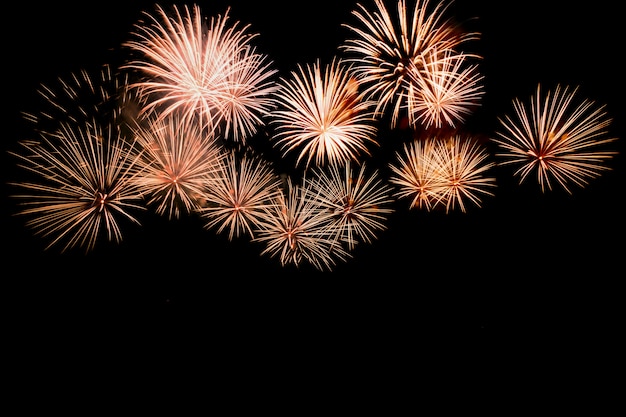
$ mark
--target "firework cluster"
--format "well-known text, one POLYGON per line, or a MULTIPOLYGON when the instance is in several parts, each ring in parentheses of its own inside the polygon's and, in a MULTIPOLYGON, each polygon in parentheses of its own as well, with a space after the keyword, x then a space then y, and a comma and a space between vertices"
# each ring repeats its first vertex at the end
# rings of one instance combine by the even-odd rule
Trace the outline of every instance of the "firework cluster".
POLYGON ((513 165, 521 183, 534 174, 543 192, 555 183, 571 193, 571 184, 582 187, 609 167, 606 163, 615 153, 602 148, 616 139, 607 132, 611 121, 604 108, 589 100, 577 100, 575 87, 558 86, 544 94, 540 87, 528 103, 515 98, 511 114, 501 117, 501 129, 491 140, 500 150, 493 159, 483 141, 462 132, 463 121, 480 105, 484 90, 478 64, 481 57, 466 50, 471 41, 480 40, 480 33, 467 32, 447 16, 449 3, 426 0, 373 0, 371 4, 356 4, 351 21, 344 24, 351 35, 340 44, 332 62, 299 63, 290 74, 278 74, 270 57, 257 50, 250 26, 231 21, 228 8, 223 15, 205 16, 198 5, 148 10, 121 47, 129 56, 118 69, 105 64, 96 75, 84 71, 61 80, 57 88, 45 86, 39 91, 47 107, 24 115, 32 124, 37 137, 21 140, 13 154, 25 171, 24 177, 12 183, 21 191, 15 193, 28 226, 63 251, 77 248, 92 251, 100 239, 122 241, 124 222, 140 224, 137 214, 146 209, 171 219, 196 214, 210 231, 262 244, 261 255, 276 258, 282 265, 307 263, 326 271, 349 259, 358 244, 371 244, 384 229, 398 202, 413 210, 468 210, 469 204, 479 208, 483 197, 493 196, 497 180, 490 173, 495 165, 513 165), (387 161, 388 175, 366 163, 384 139, 379 133, 382 124, 387 129, 408 129, 412 134, 409 140, 397 144, 396 160, 387 161), (260 151, 260 141, 266 141, 285 156, 297 154, 294 173, 279 172, 273 161, 260 151))

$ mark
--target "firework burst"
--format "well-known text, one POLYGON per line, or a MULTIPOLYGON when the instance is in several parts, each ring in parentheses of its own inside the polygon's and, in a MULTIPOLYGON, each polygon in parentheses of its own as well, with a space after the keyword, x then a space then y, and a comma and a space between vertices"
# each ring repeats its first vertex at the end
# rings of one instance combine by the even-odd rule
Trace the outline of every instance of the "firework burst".
POLYGON ((265 245, 261 255, 269 254, 270 257, 278 257, 282 266, 291 265, 300 266, 303 262, 307 262, 319 270, 331 270, 336 264, 338 260, 346 260, 350 255, 336 241, 333 237, 330 213, 322 209, 315 199, 310 198, 309 186, 304 179, 301 184, 293 183, 292 179, 287 176, 282 192, 277 195, 273 204, 265 208, 267 212, 259 226, 253 241, 261 243, 265 245))
POLYGON ((411 198, 409 208, 425 209, 429 211, 434 208, 440 200, 442 191, 444 185, 442 176, 437 175, 436 166, 434 162, 434 153, 435 141, 431 140, 415 140, 404 144, 403 149, 403 153, 396 152, 396 162, 389 164, 392 174, 390 178, 390 182, 399 188, 395 195, 400 198, 411 198))
POLYGON ((413 125, 420 124, 426 129, 432 126, 437 128, 448 127, 454 127, 473 111, 479 105, 484 92, 482 83, 483 75, 478 72, 477 65, 466 65, 468 55, 453 53, 448 51, 441 55, 437 53, 430 53, 426 56, 432 57, 424 65, 425 71, 413 71, 409 73, 409 92, 407 96, 409 124, 413 125))
POLYGON ((206 221, 205 227, 208 229, 216 227, 218 234, 229 229, 229 240, 244 234, 254 238, 254 230, 258 228, 261 221, 267 222, 272 220, 266 218, 268 205, 274 202, 278 193, 282 193, 281 186, 281 178, 274 171, 271 165, 259 156, 248 152, 240 155, 231 150, 227 154, 219 172, 205 195, 205 204, 200 210, 201 215, 206 221))
MULTIPOLYGON (((466 32, 449 19, 443 18, 450 3, 439 2, 432 6, 431 0, 417 0, 413 9, 408 8, 405 0, 397 0, 397 15, 391 14, 382 0, 375 0, 375 10, 369 10, 360 3, 353 13, 360 25, 343 25, 353 32, 354 38, 348 39, 339 47, 351 56, 345 59, 354 64, 354 72, 365 88, 362 95, 377 102, 376 109, 377 116, 390 110, 392 127, 396 126, 401 118, 408 117, 411 124, 417 123, 423 113, 421 108, 414 109, 412 105, 422 103, 431 108, 427 121, 437 123, 443 98, 448 102, 460 101, 453 105, 460 106, 464 105, 470 90, 474 89, 478 78, 467 72, 475 71, 458 65, 461 59, 450 61, 450 55, 459 53, 458 48, 465 42, 480 38, 477 32, 466 32), (469 82, 469 87, 460 86, 464 82, 469 82), (426 87, 425 93, 419 93, 426 87)), ((478 55, 460 55, 476 57, 478 55)))
POLYGON ((394 201, 391 197, 391 188, 378 177, 378 172, 367 173, 365 164, 362 164, 358 172, 354 172, 349 161, 342 167, 336 164, 324 169, 318 168, 315 172, 315 177, 309 180, 311 186, 307 188, 310 194, 310 198, 318 202, 322 209, 331 214, 331 227, 335 232, 336 239, 347 244, 348 250, 352 251, 358 242, 370 243, 375 239, 378 232, 386 229, 387 216, 393 212, 390 204, 394 201))
POLYGON ((605 163, 607 159, 611 158, 616 152, 600 150, 599 146, 615 141, 616 137, 611 137, 607 131, 612 119, 607 117, 605 106, 597 106, 593 101, 585 99, 576 104, 575 95, 578 88, 562 87, 558 84, 553 94, 549 91, 544 97, 538 84, 536 96, 532 97, 528 106, 518 99, 513 101, 515 115, 499 119, 505 131, 497 132, 497 138, 492 140, 504 151, 495 155, 504 158, 502 165, 511 164, 520 166, 515 172, 522 183, 531 173, 535 173, 543 193, 545 188, 552 189, 551 180, 555 180, 570 194, 570 182, 584 188, 589 179, 596 178, 604 171, 610 169, 605 163))
POLYGON ((174 6, 171 15, 158 5, 155 15, 146 13, 148 21, 136 25, 135 38, 124 45, 143 55, 130 61, 122 68, 134 69, 143 75, 142 80, 131 85, 147 100, 143 112, 154 111, 163 118, 174 112, 213 128, 225 124, 223 137, 243 142, 256 131, 274 105, 271 94, 278 88, 271 79, 275 72, 267 56, 257 52, 251 42, 257 35, 248 33, 249 25, 242 27, 238 21, 230 25, 228 11, 207 22, 202 16, 200 8, 195 4, 192 11, 186 5, 183 10, 174 6))
POLYGON ((155 207, 156 212, 161 215, 166 215, 170 218, 178 218, 183 213, 189 214, 200 209, 212 180, 219 174, 221 161, 223 154, 213 135, 212 131, 208 131, 198 124, 190 122, 188 118, 171 114, 166 118, 146 118, 143 124, 135 129, 136 140, 143 150, 142 156, 138 162, 142 167, 142 175, 135 179, 143 194, 147 199, 147 205, 155 207))
POLYGON ((275 145, 280 146, 285 154, 300 148, 300 152, 296 164, 305 158, 308 167, 314 158, 317 165, 338 163, 343 164, 346 160, 357 159, 362 153, 369 154, 368 144, 377 144, 374 136, 377 131, 373 123, 374 119, 369 103, 359 100, 358 84, 349 74, 347 68, 341 59, 335 59, 322 70, 319 60, 314 65, 298 66, 299 72, 292 71, 290 79, 282 79, 282 86, 276 98, 283 106, 274 113, 271 122, 278 125, 275 145))
POLYGON ((466 211, 465 201, 470 201, 480 208, 481 204, 480 195, 494 196, 494 194, 488 190, 496 185, 494 177, 489 177, 485 175, 495 164, 488 161, 489 155, 484 147, 470 137, 458 135, 452 137, 439 139, 433 155, 436 167, 435 171, 441 178, 443 185, 440 193, 441 197, 440 201, 445 203, 447 213, 458 206, 462 212, 466 211))
POLYGON ((104 232, 110 241, 119 242, 123 239, 119 221, 126 219, 139 225, 138 220, 130 214, 130 209, 144 209, 139 204, 141 200, 134 180, 140 174, 135 143, 126 141, 113 133, 118 128, 112 125, 103 130, 93 121, 82 127, 63 122, 55 134, 42 134, 40 140, 21 141, 24 153, 12 153, 22 161, 18 164, 32 174, 34 179, 13 184, 27 191, 23 193, 12 196, 23 200, 21 214, 32 218, 26 222, 37 234, 52 239, 47 249, 55 245, 63 245, 62 251, 81 246, 88 252, 92 250, 104 232))
POLYGON ((117 134, 124 134, 128 133, 127 127, 137 124, 139 109, 143 105, 141 101, 129 87, 129 76, 115 73, 109 65, 103 65, 96 74, 84 69, 65 78, 58 77, 58 86, 41 85, 38 93, 42 101, 42 107, 36 112, 23 112, 24 119, 33 124, 35 130, 50 137, 55 135, 60 123, 64 122, 76 126, 91 125, 91 129, 98 129, 97 125, 106 126, 117 129, 117 134))
POLYGON ((424 208, 430 210, 438 206, 445 206, 447 213, 459 206, 462 212, 466 211, 465 201, 469 200, 479 206, 481 205, 480 195, 494 195, 488 189, 495 186, 495 178, 485 176, 486 172, 495 165, 487 161, 488 155, 485 149, 469 137, 464 137, 459 134, 444 138, 432 137, 424 140, 418 139, 405 145, 403 154, 397 153, 397 162, 389 165, 394 175, 389 179, 391 183, 396 185, 399 189, 396 195, 402 198, 412 197, 410 208, 424 208))

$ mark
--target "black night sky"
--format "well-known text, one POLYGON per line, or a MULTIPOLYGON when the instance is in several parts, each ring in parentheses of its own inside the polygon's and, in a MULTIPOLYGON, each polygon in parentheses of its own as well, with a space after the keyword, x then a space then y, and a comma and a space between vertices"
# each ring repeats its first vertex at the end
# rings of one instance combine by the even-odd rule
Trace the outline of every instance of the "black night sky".
MULTIPOLYGON (((297 362, 311 350, 323 350, 330 361, 337 360, 332 345, 344 355, 372 356, 376 348, 398 365, 419 360, 419 348, 435 352, 438 336, 453 338, 459 351, 478 350, 483 361, 508 349, 509 344, 526 343, 540 357, 539 343, 574 344, 576 340, 595 340, 594 351, 616 352, 617 334, 623 331, 624 248, 624 79, 621 61, 624 42, 622 18, 613 2, 598 0, 576 9, 567 1, 492 2, 456 0, 446 14, 482 36, 466 46, 483 57, 479 64, 486 90, 481 106, 469 117, 462 129, 489 139, 498 126, 497 118, 511 112, 513 98, 528 99, 539 84, 579 86, 579 94, 604 105, 613 119, 609 132, 620 139, 611 146, 620 153, 607 163, 613 168, 570 195, 560 188, 543 193, 533 178, 520 186, 509 167, 497 167, 491 172, 498 179, 494 197, 483 196, 482 207, 470 206, 466 214, 409 210, 406 201, 399 200, 385 230, 372 244, 359 246, 347 262, 339 262, 332 272, 316 272, 311 266, 281 267, 277 259, 259 255, 262 249, 244 238, 233 241, 203 228, 202 221, 192 216, 173 221, 147 211, 140 226, 129 224, 121 244, 103 244, 88 255, 79 250, 61 254, 25 228, 7 184, 21 175, 8 151, 31 133, 20 112, 34 109, 39 83, 48 84, 77 70, 124 62, 127 51, 122 46, 142 12, 155 10, 153 2, 141 0, 115 7, 109 2, 85 2, 89 6, 15 3, 11 28, 4 26, 4 123, 2 171, 3 301, 10 311, 4 316, 18 349, 37 357, 41 344, 54 344, 56 353, 36 359, 39 367, 58 354, 72 361, 64 346, 65 340, 94 338, 116 347, 117 355, 125 356, 118 343, 150 342, 183 346, 204 340, 220 351, 249 357, 249 350, 265 352, 282 361, 271 347, 276 343, 297 362)), ((279 1, 220 1, 199 2, 206 17, 223 13, 230 4, 230 20, 250 25, 260 51, 268 54, 283 77, 300 63, 329 62, 348 33, 341 23, 354 23, 351 13, 357 2, 340 0, 284 5, 279 1)), ((398 147, 391 132, 371 162, 384 167, 398 147)))

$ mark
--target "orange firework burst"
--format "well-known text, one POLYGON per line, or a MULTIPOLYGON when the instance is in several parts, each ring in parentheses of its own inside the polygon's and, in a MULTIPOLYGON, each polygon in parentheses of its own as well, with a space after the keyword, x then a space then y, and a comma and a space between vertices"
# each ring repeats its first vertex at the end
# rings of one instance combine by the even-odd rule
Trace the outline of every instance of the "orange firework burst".
POLYGON ((138 162, 142 167, 142 176, 135 178, 144 195, 148 197, 148 205, 156 207, 156 212, 169 218, 180 217, 182 212, 190 213, 199 209, 203 203, 204 197, 211 182, 219 172, 220 162, 223 155, 221 148, 216 142, 212 132, 202 128, 200 124, 190 123, 189 119, 171 113, 165 118, 146 118, 145 123, 135 129, 135 136, 144 153, 138 162))
POLYGON ((209 229, 217 226, 218 234, 229 228, 229 239, 242 234, 246 234, 253 238, 255 230, 262 220, 267 222, 267 206, 277 199, 276 194, 281 193, 281 178, 275 172, 270 163, 263 159, 258 155, 247 152, 241 155, 231 150, 227 155, 218 173, 205 194, 205 204, 200 210, 201 215, 206 221, 205 227, 209 229))
POLYGON ((128 220, 132 223, 140 223, 131 213, 132 209, 143 209, 136 181, 142 170, 138 160, 140 150, 135 141, 127 138, 128 126, 137 122, 135 109, 140 101, 128 90, 128 78, 117 77, 106 64, 95 75, 86 69, 72 75, 66 79, 59 77, 57 87, 44 86, 38 91, 46 106, 38 112, 25 112, 24 117, 33 124, 39 139, 19 141, 23 152, 9 152, 20 160, 19 166, 31 174, 28 179, 11 183, 26 192, 12 196, 20 199, 22 208, 18 213, 30 217, 26 224, 38 234, 51 239, 47 249, 62 244, 62 252, 80 246, 89 253, 104 234, 109 241, 119 243, 122 239, 121 220, 128 220))
POLYGON ((309 185, 304 180, 301 184, 293 183, 292 179, 287 176, 284 190, 277 195, 272 205, 266 207, 267 214, 261 223, 253 241, 263 243, 265 247, 261 254, 268 254, 272 257, 278 257, 282 266, 291 265, 300 266, 303 262, 307 262, 319 270, 331 270, 336 264, 337 260, 345 260, 350 256, 334 239, 330 213, 322 209, 318 202, 310 197, 309 185))
POLYGON ((210 20, 208 26, 198 6, 194 4, 193 13, 186 5, 183 11, 174 6, 171 15, 158 6, 156 16, 146 13, 149 23, 141 22, 136 25, 135 39, 124 44, 143 55, 127 63, 124 68, 138 70, 143 76, 142 80, 132 85, 147 102, 143 112, 156 111, 162 118, 173 112, 213 128, 224 124, 224 137, 243 142, 255 133, 274 104, 271 95, 277 88, 271 77, 275 74, 267 55, 258 53, 251 42, 258 35, 246 33, 250 25, 240 27, 239 22, 229 25, 228 12, 210 20))
POLYGON ((323 71, 318 60, 313 66, 299 67, 299 72, 291 72, 292 78, 282 80, 282 86, 276 98, 283 106, 275 112, 271 123, 277 124, 278 131, 275 144, 281 147, 285 153, 301 148, 297 163, 306 157, 308 167, 314 157, 316 164, 333 163, 342 164, 349 159, 358 159, 361 153, 369 154, 367 143, 377 144, 374 136, 377 131, 373 123, 373 114, 369 109, 370 103, 359 100, 358 84, 348 73, 347 68, 341 59, 334 59, 323 71))
POLYGON ((349 160, 344 166, 334 165, 324 169, 320 168, 315 170, 315 176, 307 180, 311 186, 307 188, 310 198, 318 202, 322 209, 331 214, 331 226, 338 241, 347 244, 348 250, 353 250, 358 242, 365 242, 370 243, 375 239, 377 232, 386 229, 385 223, 387 216, 393 212, 391 204, 394 200, 391 197, 392 188, 380 179, 377 171, 368 173, 364 163, 355 174, 349 160))
POLYGON ((469 137, 464 137, 457 134, 450 137, 431 137, 424 140, 418 139, 404 145, 404 154, 397 153, 397 162, 389 165, 394 175, 389 180, 398 187, 397 196, 403 198, 412 197, 410 208, 425 208, 429 210, 440 205, 445 207, 447 212, 459 207, 462 212, 466 211, 465 201, 469 200, 479 206, 481 202, 479 195, 494 195, 488 189, 495 186, 495 178, 485 176, 486 171, 496 164, 487 161, 488 155, 485 149, 469 137))
POLYGON ((567 192, 572 193, 568 186, 571 182, 582 187, 586 185, 589 179, 597 177, 604 171, 610 169, 604 162, 618 152, 600 150, 600 146, 614 141, 618 138, 610 136, 608 130, 611 120, 607 115, 604 106, 597 106, 592 100, 584 99, 577 104, 574 100, 577 88, 557 86, 553 95, 549 90, 545 97, 541 95, 540 85, 538 85, 536 96, 532 97, 528 108, 518 98, 513 101, 515 118, 508 116, 499 119, 506 131, 497 133, 498 137, 492 140, 504 151, 495 155, 504 158, 503 164, 521 165, 514 173, 520 176, 520 184, 532 173, 535 172, 543 193, 546 187, 552 189, 551 180, 556 180, 567 192))
POLYGON ((52 239, 47 248, 64 242, 62 252, 74 247, 84 247, 87 252, 93 249, 102 233, 106 233, 109 241, 121 242, 122 238, 120 219, 127 219, 139 225, 138 220, 129 213, 128 209, 143 209, 138 188, 134 180, 140 174, 135 143, 125 141, 122 137, 115 135, 116 126, 101 128, 95 123, 88 123, 83 127, 62 122, 57 132, 53 135, 43 133, 40 140, 20 142, 26 153, 13 153, 22 161, 20 165, 34 175, 34 179, 13 184, 28 192, 12 196, 23 200, 23 209, 18 213, 32 218, 26 222, 38 234, 52 239))

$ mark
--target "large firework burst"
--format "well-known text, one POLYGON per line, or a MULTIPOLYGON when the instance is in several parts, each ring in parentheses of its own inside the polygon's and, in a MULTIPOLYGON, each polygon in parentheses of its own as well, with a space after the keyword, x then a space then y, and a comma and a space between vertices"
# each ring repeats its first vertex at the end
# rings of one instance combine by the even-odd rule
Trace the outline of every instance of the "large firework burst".
POLYGON ((397 153, 397 162, 389 164, 394 175, 389 179, 391 183, 399 187, 396 196, 413 198, 410 207, 431 209, 438 206, 445 206, 446 213, 458 207, 463 212, 467 211, 465 202, 468 200, 480 207, 481 202, 480 195, 494 195, 489 189, 495 186, 495 178, 485 176, 486 172, 496 164, 488 161, 489 156, 484 147, 470 137, 455 134, 448 137, 431 137, 423 140, 417 139, 404 145, 404 154, 397 153))
POLYGON ((285 154, 300 148, 297 163, 306 158, 306 165, 309 166, 314 158, 317 165, 337 163, 342 165, 346 160, 357 159, 362 153, 369 154, 368 145, 377 143, 374 137, 377 130, 373 123, 374 119, 369 102, 359 100, 358 82, 350 76, 347 68, 341 59, 335 59, 323 69, 319 60, 312 65, 298 66, 299 72, 292 71, 289 79, 281 79, 283 85, 276 96, 282 107, 274 112, 271 123, 277 124, 276 145, 281 147, 285 154))
POLYGON ((307 180, 312 185, 307 188, 311 199, 316 200, 323 210, 331 214, 331 227, 338 241, 346 244, 349 251, 353 250, 358 242, 372 243, 379 231, 386 229, 387 216, 394 211, 390 204, 394 201, 391 197, 391 187, 380 179, 377 171, 367 172, 366 165, 362 164, 358 171, 353 171, 351 162, 349 161, 342 166, 335 164, 323 169, 318 167, 314 172, 314 176, 307 180))
POLYGON ((140 101, 128 88, 128 78, 115 73, 109 65, 103 65, 96 73, 85 69, 66 78, 59 77, 57 86, 42 85, 38 92, 42 102, 38 111, 23 112, 25 119, 32 123, 39 138, 19 141, 21 151, 9 152, 18 158, 18 165, 30 173, 23 180, 11 183, 26 192, 15 195, 23 208, 17 212, 28 217, 27 223, 36 233, 51 239, 47 248, 62 244, 62 252, 80 246, 88 252, 93 250, 98 240, 104 235, 111 241, 120 242, 122 238, 121 220, 126 219, 133 223, 140 223, 131 213, 132 209, 141 209, 139 192, 135 182, 141 168, 137 161, 141 150, 133 140, 128 139, 129 127, 137 123, 137 111, 140 101))
POLYGON ((310 197, 309 186, 304 179, 301 183, 294 183, 291 178, 287 177, 284 183, 284 189, 276 197, 272 205, 265 208, 267 212, 259 226, 253 241, 261 243, 265 245, 261 255, 268 254, 272 257, 278 257, 282 266, 291 265, 300 266, 303 262, 307 262, 319 270, 331 270, 336 264, 338 260, 346 260, 350 255, 335 241, 331 223, 331 214, 321 208, 318 202, 310 197))
POLYGON ((439 2, 432 6, 431 0, 417 0, 413 8, 407 7, 406 0, 397 0, 397 14, 390 13, 383 0, 375 0, 375 7, 372 11, 359 3, 353 13, 359 24, 343 24, 354 33, 355 37, 347 40, 339 47, 350 55, 345 59, 354 64, 353 71, 365 88, 363 92, 364 96, 377 102, 376 109, 377 116, 390 110, 392 127, 398 125, 400 119, 406 117, 411 126, 421 122, 440 124, 442 118, 453 126, 460 116, 477 104, 480 76, 476 75, 474 66, 465 67, 466 57, 479 57, 475 54, 463 54, 459 49, 464 42, 480 38, 478 33, 465 31, 451 20, 444 17, 447 9, 451 3, 439 2), (457 110, 450 112, 450 107, 454 103, 457 110), (460 113, 458 108, 470 105, 460 113), (429 111, 424 113, 426 107, 429 111))
POLYGON ((156 213, 173 218, 180 217, 183 212, 188 214, 197 210, 202 206, 204 197, 211 182, 219 173, 221 159, 223 158, 222 148, 218 144, 211 130, 203 129, 200 124, 192 123, 189 119, 170 112, 166 118, 147 117, 142 124, 134 129, 136 140, 144 151, 138 163, 142 168, 142 175, 135 179, 140 187, 143 195, 147 197, 147 205, 155 207, 156 213))
POLYGON ((282 193, 280 176, 276 174, 270 163, 250 151, 240 155, 231 149, 227 154, 220 168, 205 195, 205 204, 199 209, 202 217, 206 222, 205 227, 208 229, 216 227, 218 234, 229 229, 229 240, 244 234, 254 238, 254 230, 258 228, 261 221, 268 222, 267 215, 267 206, 275 201, 278 193, 282 193))
POLYGON ((582 187, 587 184, 589 179, 597 177, 604 171, 611 168, 604 163, 617 152, 601 150, 600 146, 617 140, 609 135, 608 128, 611 122, 605 110, 605 106, 597 106, 595 102, 587 99, 575 103, 575 95, 578 88, 564 87, 557 85, 553 94, 549 91, 543 96, 539 84, 536 95, 532 97, 528 106, 517 98, 513 100, 515 117, 507 116, 499 119, 504 130, 496 133, 498 137, 492 140, 504 151, 495 155, 503 158, 502 165, 511 164, 520 166, 515 172, 522 183, 531 173, 535 173, 543 193, 545 188, 552 189, 551 180, 555 180, 570 194, 570 182, 582 187))
POLYGON ((248 33, 249 25, 241 26, 239 21, 230 25, 228 12, 213 18, 208 22, 203 17, 199 6, 194 5, 192 10, 186 6, 182 10, 173 5, 171 15, 158 5, 154 15, 144 12, 149 21, 136 23, 135 39, 124 44, 132 50, 143 54, 122 67, 137 70, 143 75, 142 79, 132 85, 146 101, 144 112, 156 111, 162 118, 174 112, 213 128, 224 124, 224 137, 243 142, 255 132, 274 104, 271 94, 278 88, 271 79, 275 72, 267 55, 258 53, 251 42, 258 35, 248 33))
POLYGON ((19 214, 28 216, 27 226, 32 227, 35 233, 51 239, 48 248, 58 244, 63 246, 62 252, 74 247, 84 247, 87 252, 92 250, 101 236, 105 233, 109 241, 121 242, 122 238, 120 219, 127 219, 139 225, 138 220, 130 214, 130 209, 143 209, 135 179, 140 174, 135 143, 127 141, 116 135, 117 126, 101 128, 94 122, 87 123, 82 127, 63 121, 55 134, 42 133, 40 140, 25 140, 20 142, 24 152, 12 153, 22 161, 19 165, 32 174, 32 179, 13 184, 27 191, 23 194, 17 194, 12 197, 21 199, 23 208, 19 214))

